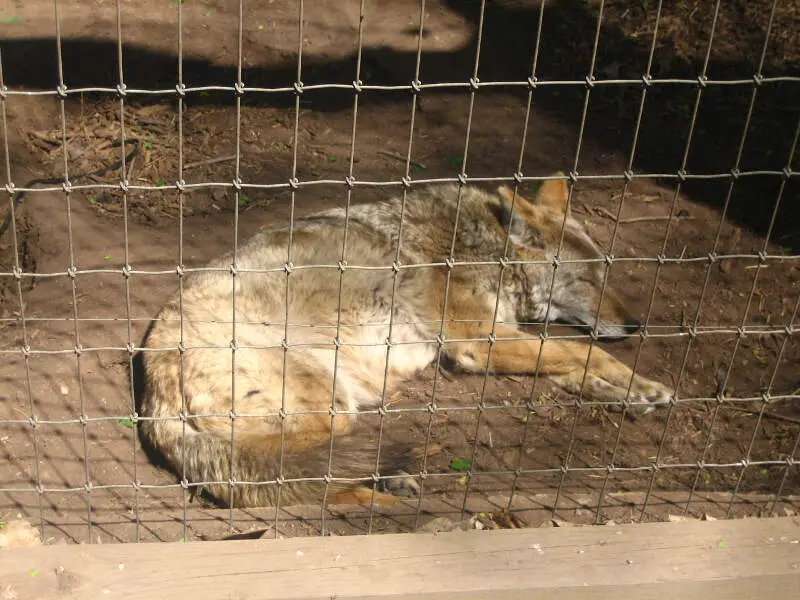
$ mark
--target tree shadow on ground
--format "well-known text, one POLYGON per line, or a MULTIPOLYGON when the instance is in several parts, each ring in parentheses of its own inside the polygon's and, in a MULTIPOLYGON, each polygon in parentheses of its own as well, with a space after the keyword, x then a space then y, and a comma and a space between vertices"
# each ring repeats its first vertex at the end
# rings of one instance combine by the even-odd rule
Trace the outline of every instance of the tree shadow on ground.
MULTIPOLYGON (((653 78, 693 80, 689 83, 651 85, 643 98, 642 74, 646 73, 653 33, 632 38, 612 19, 600 24, 594 72, 598 82, 589 91, 584 84, 537 88, 533 93, 535 133, 537 110, 578 130, 588 93, 584 136, 595 146, 630 156, 636 136, 632 171, 672 175, 672 184, 685 158, 685 171, 690 174, 718 174, 721 178, 687 181, 682 189, 690 198, 727 210, 728 217, 764 236, 772 228, 770 240, 794 252, 800 247, 800 187, 797 176, 753 174, 733 180, 732 169, 744 172, 794 170, 790 158, 800 119, 800 63, 766 61, 765 77, 784 76, 784 81, 757 84, 753 79, 763 38, 745 27, 744 53, 712 53, 706 71, 710 80, 746 80, 742 85, 702 85, 696 81, 703 70, 702 58, 683 58, 669 42, 658 44, 650 71, 653 78), (637 80, 625 85, 601 85, 603 79, 637 80), (690 128, 694 132, 687 149, 690 128)), ((583 0, 561 0, 544 10, 538 54, 534 51, 541 16, 538 2, 488 2, 484 13, 478 76, 480 81, 524 81, 530 76, 534 54, 538 58, 535 74, 538 81, 585 81, 590 71, 597 25, 596 9, 583 0)), ((54 90, 58 82, 53 38, 3 41, 3 67, 7 86, 54 90)), ((62 41, 64 76, 69 87, 116 87, 118 73, 115 42, 73 39, 62 41)), ((421 82, 468 82, 474 71, 481 3, 476 0, 447 0, 444 4, 475 25, 472 42, 451 52, 427 52, 422 55, 421 82)), ((174 90, 178 57, 127 45, 124 50, 126 81, 129 88, 174 90)), ((404 85, 414 79, 416 54, 386 47, 365 49, 362 60, 363 84, 404 85)), ((303 84, 336 83, 351 84, 355 72, 356 55, 339 60, 304 59, 303 84)), ((235 81, 236 68, 195 59, 184 59, 187 86, 222 85, 235 81)), ((242 69, 247 87, 291 87, 297 75, 292 57, 283 57, 285 67, 242 69)), ((304 108, 316 111, 351 110, 353 94, 351 90, 304 91, 304 108)), ((293 92, 263 94, 245 93, 244 103, 293 107, 293 92)), ((408 102, 409 92, 369 92, 364 93, 365 102, 408 102)), ((193 103, 231 103, 231 93, 221 92, 191 98, 193 103)), ((528 87, 515 87, 512 92, 525 96, 528 87)), ((482 88, 477 95, 492 94, 495 88, 482 88)))

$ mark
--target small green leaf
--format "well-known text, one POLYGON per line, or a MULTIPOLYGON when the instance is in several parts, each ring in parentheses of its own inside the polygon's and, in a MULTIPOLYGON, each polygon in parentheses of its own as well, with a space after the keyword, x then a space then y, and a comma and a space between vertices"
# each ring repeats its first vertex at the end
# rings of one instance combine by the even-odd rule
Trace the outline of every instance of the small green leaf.
POLYGON ((712 481, 712 476, 710 472, 706 472, 704 475, 704 481, 706 485, 710 485, 712 481))
POLYGON ((411 163, 411 171, 414 172, 419 172, 423 171, 424 168, 418 163, 413 162, 415 163, 411 163))
POLYGON ((159 187, 165 186, 167 182, 166 181, 163 177, 160 177, 156 182, 156 186, 159 187))
POLYGON ((451 156, 453 157, 448 157, 446 160, 447 164, 453 167, 461 167, 463 164, 463 156, 451 156))
POLYGON ((469 470, 470 464, 468 460, 461 458, 457 459, 454 459, 450 462, 449 466, 451 470, 458 472, 463 472, 469 470))
POLYGON ((110 255, 104 255, 104 260, 108 261, 112 259, 112 256, 110 255))
POLYGON ((208 9, 205 13, 204 17, 205 16, 208 17, 210 16, 212 12, 211 9, 208 9))
POLYGON ((753 348, 752 353, 755 358, 761 363, 763 364, 767 362, 767 358, 763 355, 763 353, 760 348, 756 347, 757 348, 753 348))
POLYGON ((588 227, 589 223, 588 219, 584 219, 583 224, 588 227))
POLYGON ((3 24, 17 24, 22 22, 22 21, 21 17, 17 16, 11 16, 9 17, 3 18, 0 22, 3 24))
POLYGON ((717 545, 718 548, 724 548, 725 546, 725 542, 721 540, 719 540, 716 545, 717 545))
POLYGON ((36 578, 38 575, 38 570, 34 569, 31 569, 29 572, 29 576, 32 578, 36 578))
POLYGON ((240 193, 239 196, 239 201, 238 199, 239 206, 245 206, 249 205, 252 201, 252 198, 251 198, 243 193, 240 193))
POLYGON ((152 150, 154 146, 152 142, 146 141, 143 142, 143 147, 148 150, 152 150))
POLYGON ((93 205, 96 205, 98 202, 97 198, 89 198, 89 203, 93 205))
POLYGON ((529 419, 529 415, 524 415, 521 419, 522 423, 527 423, 529 419))
POLYGON ((133 429, 134 425, 133 421, 130 419, 117 419, 117 424, 121 425, 130 429, 133 429))
POLYGON ((465 486, 468 482, 468 477, 466 476, 462 476, 457 480, 460 485, 465 486))
POLYGON ((178 541, 181 543, 186 543, 186 542, 185 538, 181 537, 178 541))
POLYGON ((0 529, 3 529, 5 527, 6 523, 7 522, 1 521, 0 522, 0 529))
POLYGON ((330 163, 334 163, 338 161, 338 157, 334 155, 332 155, 327 157, 327 161, 330 163))

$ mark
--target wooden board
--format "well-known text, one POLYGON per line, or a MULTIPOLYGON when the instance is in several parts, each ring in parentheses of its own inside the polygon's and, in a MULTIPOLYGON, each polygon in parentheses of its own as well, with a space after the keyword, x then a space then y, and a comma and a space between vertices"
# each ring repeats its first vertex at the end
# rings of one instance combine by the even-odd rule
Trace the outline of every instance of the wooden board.
POLYGON ((626 600, 677 599, 683 600, 800 598, 800 518, 773 518, 706 522, 656 523, 619 526, 459 532, 435 535, 415 534, 158 544, 68 545, 0 550, 0 598, 42 600, 71 597, 89 600, 116 598, 125 600, 167 598, 178 600, 334 599, 499 600, 552 598, 567 600, 622 598, 626 600))

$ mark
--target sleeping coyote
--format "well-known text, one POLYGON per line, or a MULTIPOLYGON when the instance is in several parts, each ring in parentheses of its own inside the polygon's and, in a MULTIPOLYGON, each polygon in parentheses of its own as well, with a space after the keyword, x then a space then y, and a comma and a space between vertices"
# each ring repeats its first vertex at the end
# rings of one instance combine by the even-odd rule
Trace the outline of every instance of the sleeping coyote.
POLYGON ((471 186, 445 185, 408 193, 400 228, 401 198, 349 208, 345 262, 340 263, 346 220, 344 209, 334 209, 295 221, 294 227, 264 230, 238 249, 234 271, 230 255, 210 264, 217 269, 194 272, 185 277, 181 296, 177 292, 160 311, 147 334, 142 360, 146 379, 140 409, 142 434, 188 482, 200 484, 220 502, 239 506, 273 506, 280 488, 280 504, 320 502, 327 488, 329 502, 390 502, 416 484, 402 470, 414 457, 408 448, 382 447, 379 473, 390 476, 382 492, 365 487, 377 466, 377 445, 357 422, 357 410, 376 410, 395 385, 432 363, 439 352, 463 372, 481 373, 487 368, 494 373, 534 373, 540 353, 539 374, 572 393, 582 386, 585 397, 622 406, 630 384, 630 410, 645 413, 672 397, 669 388, 637 375, 605 351, 577 341, 545 340, 522 333, 518 322, 544 321, 552 289, 549 318, 593 328, 599 305, 598 335, 616 339, 639 328, 610 288, 601 295, 604 268, 599 251, 578 221, 566 214, 568 189, 565 179, 551 179, 542 184, 534 200, 527 200, 503 186, 493 194, 471 186), (453 261, 446 260, 451 249, 459 192, 461 197, 453 261), (554 284, 552 260, 560 241, 562 250, 554 284), (235 420, 234 449, 231 444, 232 416, 235 420), (508 261, 501 261, 508 240, 508 261), (329 481, 327 476, 355 481, 329 481))

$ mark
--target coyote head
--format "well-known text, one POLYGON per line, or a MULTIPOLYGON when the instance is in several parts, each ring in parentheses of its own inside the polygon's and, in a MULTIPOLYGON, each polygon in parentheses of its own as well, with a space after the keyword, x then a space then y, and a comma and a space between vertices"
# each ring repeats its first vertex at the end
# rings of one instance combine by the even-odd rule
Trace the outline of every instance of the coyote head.
POLYGON ((505 289, 514 295, 518 320, 544 322, 552 286, 552 295, 548 319, 586 328, 597 326, 598 336, 608 339, 618 339, 636 331, 640 326, 607 284, 602 294, 605 266, 602 254, 580 223, 570 215, 567 204, 569 187, 564 179, 552 179, 542 184, 534 200, 527 200, 504 185, 496 191, 501 201, 503 224, 508 227, 515 260, 536 260, 540 264, 522 264, 517 272, 518 278, 513 290, 505 289), (551 261, 556 256, 563 230, 559 262, 554 275, 551 261), (509 223, 513 201, 513 220, 509 223))

